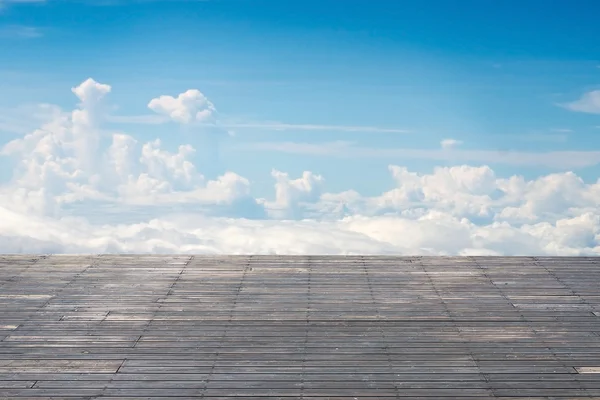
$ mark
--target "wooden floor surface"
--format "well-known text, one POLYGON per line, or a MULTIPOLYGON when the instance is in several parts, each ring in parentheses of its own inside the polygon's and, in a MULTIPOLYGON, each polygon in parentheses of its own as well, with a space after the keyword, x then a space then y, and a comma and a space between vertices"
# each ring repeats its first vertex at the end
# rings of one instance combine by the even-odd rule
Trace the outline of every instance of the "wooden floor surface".
POLYGON ((600 258, 411 257, 169 256, 82 255, 78 256, 0 255, 0 399, 116 399, 203 398, 386 399, 390 398, 471 399, 497 398, 514 399, 600 399, 600 258))

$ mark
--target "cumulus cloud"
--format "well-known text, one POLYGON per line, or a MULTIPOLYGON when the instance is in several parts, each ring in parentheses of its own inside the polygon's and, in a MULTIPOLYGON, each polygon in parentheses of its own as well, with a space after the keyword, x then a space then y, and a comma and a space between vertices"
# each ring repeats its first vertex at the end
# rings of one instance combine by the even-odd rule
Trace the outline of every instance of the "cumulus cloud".
POLYGON ((5 200, 18 210, 46 214, 68 204, 85 201, 97 201, 121 204, 163 204, 194 203, 203 205, 218 204, 233 204, 240 197, 247 197, 249 183, 245 178, 230 172, 214 180, 207 180, 196 168, 191 159, 196 151, 191 145, 180 145, 174 153, 163 148, 159 138, 142 144, 128 134, 116 132, 112 133, 112 143, 105 149, 100 142, 105 136, 100 127, 104 119, 105 98, 111 91, 110 85, 100 83, 90 78, 71 90, 79 100, 78 107, 70 112, 55 110, 51 118, 39 128, 21 138, 6 143, 2 148, 2 154, 12 156, 18 161, 14 180, 0 190, 5 200))
POLYGON ((565 104, 564 107, 573 111, 579 112, 596 114, 600 114, 600 90, 595 90, 583 94, 581 98, 575 101, 565 104))
POLYGON ((96 103, 112 90, 111 85, 103 84, 96 82, 93 78, 89 78, 77 86, 71 89, 74 94, 80 99, 83 104, 92 105, 96 103))
POLYGON ((301 177, 296 179, 290 179, 288 174, 274 169, 271 174, 276 181, 275 186, 275 201, 265 203, 266 207, 273 216, 280 218, 291 218, 298 217, 302 204, 314 202, 319 198, 324 182, 324 178, 320 175, 315 174, 309 171, 304 171, 301 177))
MULTIPOLYGON (((388 167, 395 182, 395 187, 377 196, 365 197, 348 191, 343 203, 355 214, 375 216, 389 213, 418 216, 433 210, 446 213, 459 218, 466 218, 473 221, 506 222, 517 227, 524 223, 541 222, 554 222, 565 217, 574 217, 590 212, 599 212, 600 182, 586 183, 573 172, 556 173, 547 175, 531 180, 516 175, 506 178, 498 177, 489 166, 470 166, 438 167, 428 174, 419 174, 402 167, 393 165, 388 167)), ((340 200, 340 196, 322 195, 317 204, 324 210, 333 210, 340 200)))
MULTIPOLYGON (((111 90, 111 86, 89 79, 72 90, 80 102, 72 112, 51 106, 40 127, 2 146, 1 154, 15 160, 14 178, 0 189, 0 252, 35 252, 54 253, 85 252, 172 253, 383 254, 500 255, 569 255, 600 254, 600 182, 586 182, 573 172, 554 173, 532 179, 517 176, 501 177, 488 165, 438 167, 427 173, 413 171, 402 165, 389 165, 392 186, 378 194, 366 196, 354 190, 329 192, 325 177, 310 170, 295 176, 272 169, 273 191, 269 198, 254 198, 250 180, 232 171, 208 180, 195 164, 197 149, 190 145, 166 146, 160 139, 142 140, 123 132, 105 132, 102 127, 105 101, 111 90)), ((164 101, 162 110, 174 119, 198 121, 199 106, 184 99, 182 107, 164 101)))
POLYGON ((198 90, 194 89, 190 89, 180 94, 176 97, 165 95, 152 99, 148 104, 148 108, 159 114, 167 116, 174 121, 183 124, 187 124, 195 122, 209 122, 213 120, 216 110, 213 104, 207 99, 205 95, 198 90))

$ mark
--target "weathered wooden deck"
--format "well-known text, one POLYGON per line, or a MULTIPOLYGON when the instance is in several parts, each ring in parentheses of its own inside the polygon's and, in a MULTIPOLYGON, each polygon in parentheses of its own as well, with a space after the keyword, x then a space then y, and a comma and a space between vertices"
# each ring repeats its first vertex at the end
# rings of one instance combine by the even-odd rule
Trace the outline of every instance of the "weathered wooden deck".
POLYGON ((274 398, 495 398, 600 398, 600 258, 495 258, 218 256, 28 256, 0 256, 0 398, 104 398, 274 398))

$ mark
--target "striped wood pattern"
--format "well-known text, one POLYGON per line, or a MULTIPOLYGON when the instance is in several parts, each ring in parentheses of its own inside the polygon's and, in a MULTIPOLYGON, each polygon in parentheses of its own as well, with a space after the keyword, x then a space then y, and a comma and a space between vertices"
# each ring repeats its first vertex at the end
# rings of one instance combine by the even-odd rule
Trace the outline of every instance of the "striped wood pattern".
POLYGON ((249 398, 341 399, 416 398, 463 399, 506 398, 551 399, 600 398, 600 258, 471 257, 180 256, 94 255, 66 256, 0 255, 0 399, 70 399, 249 398))

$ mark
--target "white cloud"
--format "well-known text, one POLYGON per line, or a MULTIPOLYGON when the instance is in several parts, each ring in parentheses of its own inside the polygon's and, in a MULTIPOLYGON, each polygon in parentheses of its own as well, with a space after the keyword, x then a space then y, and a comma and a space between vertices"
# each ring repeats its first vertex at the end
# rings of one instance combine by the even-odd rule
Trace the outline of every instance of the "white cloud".
POLYGON ((485 217, 491 221, 497 209, 514 204, 509 197, 497 201, 502 181, 496 177, 493 170, 487 166, 477 167, 466 166, 444 167, 438 167, 430 174, 420 174, 410 171, 404 167, 392 165, 389 169, 397 186, 377 196, 369 197, 363 197, 353 192, 347 192, 342 196, 322 195, 318 208, 325 210, 335 210, 342 201, 344 206, 354 214, 374 216, 389 213, 397 214, 401 213, 405 216, 419 217, 430 210, 444 212, 457 217, 478 218, 485 217))
POLYGON ((451 149, 456 147, 463 143, 462 142, 462 141, 454 139, 445 139, 441 141, 440 144, 443 149, 451 149))
POLYGON ((197 173, 193 164, 188 158, 196 151, 191 145, 180 145, 177 153, 173 154, 160 148, 161 144, 160 138, 143 145, 140 160, 141 164, 145 166, 150 175, 163 180, 171 178, 171 181, 180 182, 185 186, 193 184, 195 179, 202 179, 202 176, 197 173))
POLYGON ((191 145, 181 145, 175 153, 161 149, 161 143, 159 139, 141 145, 141 154, 137 160, 137 142, 129 136, 120 134, 114 136, 108 155, 117 181, 117 193, 113 193, 112 201, 128 204, 149 205, 179 204, 194 203, 199 205, 222 204, 230 204, 238 200, 249 196, 249 181, 233 172, 228 172, 214 180, 206 180, 190 160, 195 151, 191 145))
MULTIPOLYGON (((273 192, 269 199, 252 198, 252 182, 232 171, 210 180, 197 170, 194 160, 195 149, 187 143, 167 150, 160 140, 142 141, 122 132, 111 132, 112 142, 106 145, 101 144, 101 124, 106 119, 102 104, 112 88, 89 79, 72 90, 81 102, 71 113, 53 107, 41 127, 2 146, 2 154, 15 157, 15 179, 0 188, 0 252, 102 252, 338 254, 503 254, 576 255, 600 253, 600 182, 587 183, 573 172, 554 173, 528 180, 521 176, 499 177, 488 165, 439 167, 428 173, 417 173, 397 164, 388 167, 395 186, 376 195, 366 196, 352 190, 339 193, 327 192, 325 177, 310 171, 294 177, 285 172, 272 170, 273 192)), ((501 159, 501 152, 480 153, 457 150, 360 149, 347 142, 338 142, 325 147, 307 144, 300 150, 324 155, 371 156, 386 154, 423 155, 442 160, 448 152, 464 158, 474 157, 479 164, 501 159)), ((550 161, 551 156, 581 158, 587 164, 598 155, 582 152, 547 153, 531 164, 550 161)), ((527 154, 535 159, 537 153, 513 153, 502 157, 513 162, 527 154)))
POLYGON ((323 176, 315 174, 309 171, 304 171, 301 177, 296 179, 290 179, 288 174, 274 169, 271 174, 276 179, 275 190, 275 201, 271 202, 266 202, 265 205, 270 214, 278 218, 293 218, 298 216, 299 207, 303 203, 308 203, 317 201, 321 193, 324 181, 323 176))
POLYGON ((184 124, 195 122, 209 122, 214 118, 216 111, 214 106, 199 90, 191 89, 185 92, 180 94, 176 97, 165 95, 152 99, 147 106, 153 111, 159 114, 167 116, 177 122, 184 124))
POLYGON ((485 254, 544 255, 570 255, 599 254, 598 235, 600 225, 597 215, 590 213, 571 218, 563 218, 551 223, 538 223, 517 227, 505 222, 495 222, 481 227, 464 218, 458 218, 440 211, 429 211, 418 217, 398 215, 372 217, 353 216, 333 221, 287 221, 235 219, 207 217, 197 214, 167 215, 140 223, 129 224, 91 225, 84 220, 64 218, 60 220, 23 214, 0 208, 0 219, 9 222, 0 226, 0 252, 26 252, 41 249, 51 253, 74 252, 182 253, 283 254, 421 254, 462 255, 485 254))
POLYGON ((573 111, 579 112, 596 114, 600 114, 600 90, 595 90, 583 94, 581 98, 575 101, 570 103, 564 104, 564 107, 573 111))
POLYGON ((236 174, 228 173, 214 180, 207 180, 197 171, 191 159, 195 150, 189 145, 180 145, 176 152, 170 152, 161 148, 161 141, 157 139, 146 143, 139 143, 132 137, 123 133, 113 133, 112 144, 104 150, 100 143, 100 125, 104 120, 104 99, 111 91, 111 86, 88 79, 71 91, 80 99, 79 107, 71 112, 55 110, 51 118, 39 128, 21 138, 9 142, 2 147, 1 154, 14 156, 19 162, 16 171, 16 177, 5 189, 4 199, 9 201, 18 209, 35 210, 42 214, 66 204, 84 201, 98 201, 125 204, 163 204, 167 203, 232 204, 240 197, 247 197, 249 182, 236 174), (19 205, 19 198, 26 200, 19 205))
POLYGON ((56 107, 51 107, 52 111, 41 127, 19 139, 13 140, 2 147, 0 154, 11 155, 21 158, 18 183, 23 187, 36 188, 56 189, 64 185, 64 180, 79 181, 93 179, 100 162, 98 154, 100 138, 100 132, 97 124, 102 121, 103 112, 102 99, 111 90, 110 86, 97 83, 92 79, 88 79, 79 86, 72 88, 72 92, 80 99, 79 107, 70 112, 64 112, 56 107))
MULTIPOLYGON (((529 181, 520 177, 498 178, 489 167, 460 166, 448 168, 437 168, 432 174, 417 174, 401 167, 391 165, 390 169, 397 187, 376 197, 364 197, 354 191, 337 194, 323 193, 317 187, 323 179, 308 172, 296 180, 278 171, 272 172, 276 178, 275 205, 296 211, 306 208, 320 213, 318 219, 302 220, 251 220, 240 218, 215 218, 198 212, 166 213, 163 208, 158 216, 136 223, 119 223, 119 215, 99 225, 93 225, 85 220, 66 217, 58 218, 33 214, 24 209, 0 208, 0 219, 9 223, 0 226, 0 251, 26 251, 40 248, 54 252, 164 252, 217 253, 342 254, 530 254, 567 255, 600 254, 600 183, 586 184, 573 173, 553 174, 529 181), (342 218, 326 207, 338 200, 346 202, 350 215, 342 218), (476 222, 483 216, 488 222, 476 222)), ((205 193, 214 199, 219 187, 225 199, 248 195, 249 183, 232 173, 208 185, 205 193), (230 190, 239 191, 232 196, 230 190)), ((157 207, 157 203, 151 200, 150 207, 157 207)), ((23 192, 18 203, 24 203, 23 192)))
POLYGON ((71 89, 74 94, 80 99, 84 107, 87 106, 91 106, 96 104, 112 90, 111 86, 106 84, 102 84, 97 82, 92 78, 88 78, 83 82, 79 85, 71 89))
POLYGON ((109 148, 106 155, 111 169, 118 176, 119 180, 125 179, 130 175, 134 173, 135 165, 134 158, 135 160, 135 153, 138 142, 131 136, 124 134, 117 134, 113 134, 112 143, 109 148))

